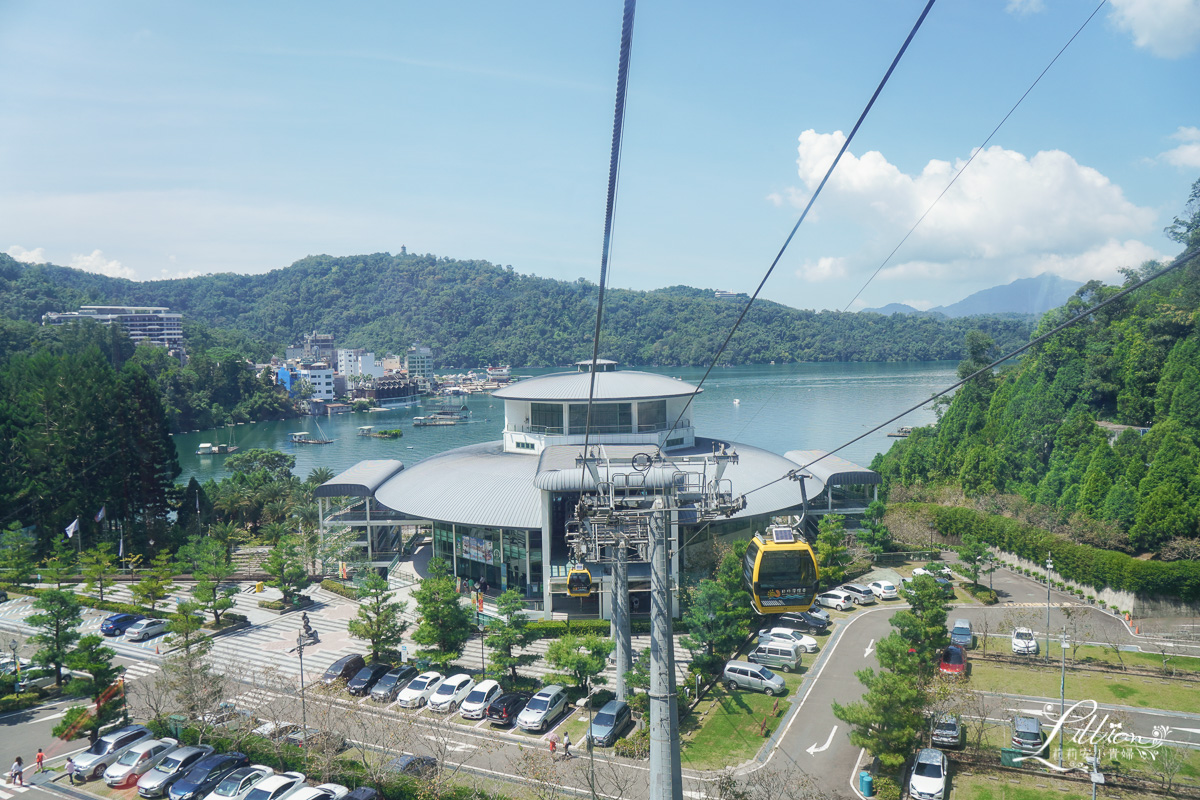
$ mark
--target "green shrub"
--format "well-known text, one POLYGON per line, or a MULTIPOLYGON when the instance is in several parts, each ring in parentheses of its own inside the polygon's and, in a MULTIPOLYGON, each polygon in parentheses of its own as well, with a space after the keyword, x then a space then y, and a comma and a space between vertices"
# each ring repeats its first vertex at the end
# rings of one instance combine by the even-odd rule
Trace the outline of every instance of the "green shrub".
POLYGON ((40 694, 36 692, 29 692, 18 694, 10 694, 0 698, 0 712, 8 712, 21 710, 35 706, 40 702, 40 694))
POLYGON ((631 734, 617 740, 614 746, 614 752, 616 756, 634 759, 647 759, 649 752, 649 730, 644 727, 638 729, 631 734))
POLYGON ((888 776, 876 775, 873 784, 875 792, 874 797, 878 800, 900 800, 901 796, 901 791, 900 787, 894 779, 888 776))
POLYGON ((257 602, 258 607, 271 610, 282 610, 289 605, 280 600, 261 600, 257 602))
POLYGON ((995 591, 982 586, 977 587, 973 587, 969 584, 963 584, 963 587, 978 600, 985 605, 995 605, 998 601, 998 597, 995 591))
POLYGON ((357 588, 351 585, 347 585, 335 580, 329 579, 323 579, 320 584, 321 588, 344 597, 355 600, 357 599, 357 588))

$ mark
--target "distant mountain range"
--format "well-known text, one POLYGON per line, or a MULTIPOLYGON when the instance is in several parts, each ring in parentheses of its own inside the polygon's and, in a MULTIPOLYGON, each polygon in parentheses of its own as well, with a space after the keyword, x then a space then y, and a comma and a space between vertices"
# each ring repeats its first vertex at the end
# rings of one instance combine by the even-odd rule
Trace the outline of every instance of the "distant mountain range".
POLYGON ((1065 303, 1083 283, 1044 273, 1036 277, 1019 279, 1009 284, 979 291, 954 304, 936 307, 924 312, 902 303, 892 303, 880 308, 863 309, 862 311, 887 315, 897 314, 940 314, 949 318, 994 314, 1008 314, 1013 313, 1038 316, 1065 303))

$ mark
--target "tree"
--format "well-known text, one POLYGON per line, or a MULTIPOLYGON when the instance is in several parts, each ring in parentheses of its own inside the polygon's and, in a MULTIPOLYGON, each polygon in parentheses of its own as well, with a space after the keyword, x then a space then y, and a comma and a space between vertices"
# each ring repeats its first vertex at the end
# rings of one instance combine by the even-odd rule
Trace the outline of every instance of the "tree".
POLYGON ((862 526, 857 535, 858 540, 871 554, 879 555, 891 548, 891 536, 888 527, 882 523, 886 513, 886 506, 881 501, 873 501, 868 507, 862 521, 862 526))
POLYGON ((278 451, 256 448, 232 455, 225 459, 224 466, 226 470, 235 474, 247 474, 261 471, 267 473, 268 477, 276 479, 290 475, 295 466, 295 457, 278 451))
POLYGON ((460 657, 465 644, 470 637, 473 628, 470 611, 463 605, 444 559, 434 557, 429 561, 429 574, 412 593, 420 620, 418 627, 411 637, 413 641, 425 648, 418 653, 441 665, 446 665, 460 657))
POLYGON ((273 578, 266 584, 282 591, 284 603, 293 603, 301 590, 307 586, 308 574, 300 554, 299 542, 293 535, 283 538, 271 551, 261 567, 263 571, 273 578))
POLYGON ((65 538, 59 537, 54 540, 51 552, 42 562, 40 572, 42 582, 54 585, 55 589, 61 589, 67 579, 74 576, 78 570, 75 561, 75 554, 65 538))
POLYGON ((90 549, 81 553, 79 559, 81 573, 84 580, 84 589, 89 592, 98 591, 98 599, 103 602, 105 589, 113 584, 117 570, 117 557, 111 552, 112 547, 111 543, 103 542, 90 549))
POLYGON ((826 587, 838 585, 844 581, 847 550, 845 542, 844 516, 835 514, 830 514, 822 517, 819 523, 819 530, 817 540, 817 555, 821 584, 826 587))
POLYGON ((601 674, 615 646, 615 641, 593 633, 582 636, 574 634, 567 634, 551 642, 546 653, 546 660, 558 673, 551 675, 552 680, 568 683, 582 689, 584 696, 589 696, 591 685, 603 685, 607 681, 601 674))
POLYGON ((195 582, 189 592, 196 602, 197 607, 213 614, 214 624, 220 626, 220 615, 234 605, 232 597, 237 592, 235 587, 221 587, 236 573, 236 567, 226 562, 224 545, 212 538, 201 538, 193 541, 192 545, 191 556, 194 561, 193 576, 195 582))
POLYGON ((978 587, 980 578, 994 571, 1000 566, 994 559, 990 549, 984 541, 970 534, 965 534, 962 538, 962 544, 956 549, 960 560, 959 566, 964 574, 971 578, 973 587, 978 587))
POLYGON ((56 685, 62 685, 62 667, 66 662, 70 649, 80 638, 78 627, 82 620, 80 604, 74 593, 60 590, 48 590, 41 593, 33 602, 33 607, 40 612, 26 617, 26 623, 38 630, 31 638, 32 643, 41 647, 32 658, 37 663, 55 667, 56 685))
POLYGON ((69 682, 66 692, 73 695, 85 695, 91 698, 94 709, 89 713, 81 707, 81 711, 68 710, 61 723, 53 729, 52 735, 68 740, 81 731, 87 731, 91 740, 95 741, 101 728, 121 715, 125 706, 124 687, 116 682, 124 668, 112 664, 116 651, 105 645, 101 635, 90 634, 81 638, 76 648, 67 655, 66 664, 73 670, 87 673, 89 678, 77 678, 69 682))
POLYGON ((693 665, 708 675, 714 675, 722 669, 727 655, 736 649, 749 632, 745 615, 733 606, 729 594, 721 584, 711 580, 701 580, 692 595, 691 602, 681 617, 688 627, 689 634, 681 638, 681 642, 693 655, 693 665))
POLYGON ((832 708, 834 715, 851 726, 850 739, 854 746, 865 748, 887 768, 896 770, 903 766, 927 727, 924 709, 926 695, 911 667, 906 667, 918 656, 909 653, 909 645, 898 633, 894 632, 876 644, 881 667, 886 661, 897 668, 876 670, 868 668, 854 673, 867 689, 861 700, 844 705, 834 702, 832 708))
POLYGON ((199 612, 202 607, 199 603, 185 601, 178 604, 175 613, 169 617, 168 630, 171 635, 171 643, 180 647, 184 653, 200 652, 205 653, 211 648, 211 640, 199 633, 202 627, 203 619, 199 612))
POLYGON ((402 617, 407 607, 407 602, 393 601, 387 579, 372 571, 359 587, 357 595, 359 605, 356 618, 348 621, 347 629, 351 635, 370 642, 371 661, 377 662, 396 651, 409 624, 402 617))
POLYGON ((1182 216, 1175 217, 1171 225, 1164 228, 1164 233, 1172 240, 1187 247, 1191 247, 1200 244, 1200 178, 1193 184, 1182 216))
MULTIPOLYGON (((910 608, 898 611, 891 617, 891 623, 900 639, 906 644, 905 654, 906 662, 911 661, 917 665, 915 671, 909 670, 919 677, 922 684, 927 682, 935 669, 942 652, 950 642, 946 624, 949 609, 942 588, 931 575, 915 576, 911 584, 900 588, 901 597, 910 603, 910 608), (912 659, 907 658, 909 649, 914 650, 912 659)), ((883 653, 880 649, 879 663, 888 668, 893 668, 897 665, 885 663, 883 653)))
POLYGON ((147 607, 152 611, 156 611, 158 603, 169 597, 174 590, 173 580, 176 568, 169 552, 163 550, 155 556, 149 569, 143 572, 143 576, 139 582, 132 586, 131 590, 137 602, 147 607))
POLYGON ((509 589, 497 597, 497 617, 488 622, 484 644, 490 649, 488 676, 505 684, 512 689, 517 679, 517 668, 535 663, 540 657, 534 653, 517 653, 533 642, 534 634, 527 629, 528 620, 524 613, 525 604, 521 592, 515 589, 509 589))
POLYGON ((0 535, 0 581, 19 586, 32 583, 36 570, 35 540, 23 530, 19 522, 13 520, 0 535))

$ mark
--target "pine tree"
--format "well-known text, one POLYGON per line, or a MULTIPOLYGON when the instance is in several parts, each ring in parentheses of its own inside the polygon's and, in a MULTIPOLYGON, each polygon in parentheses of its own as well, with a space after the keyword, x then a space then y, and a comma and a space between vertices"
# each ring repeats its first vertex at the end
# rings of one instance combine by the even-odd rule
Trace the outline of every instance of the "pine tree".
POLYGON ((387 579, 373 572, 360 584, 357 595, 359 604, 356 618, 348 621, 347 627, 350 634, 369 643, 372 663, 382 661, 396 652, 409 625, 402 617, 408 604, 401 601, 393 601, 387 579))
POLYGON ((78 627, 82 620, 81 607, 74 593, 60 590, 45 590, 34 601, 32 606, 40 612, 27 617, 25 622, 37 631, 29 640, 40 647, 32 659, 37 663, 54 667, 56 675, 56 685, 62 685, 62 670, 71 648, 81 637, 78 627))
POLYGON ((435 557, 429 561, 429 573, 412 593, 420 620, 418 627, 410 638, 423 647, 418 654, 436 663, 446 665, 460 657, 473 628, 470 612, 463 604, 444 560, 435 557))
POLYGON ((497 617, 489 622, 486 629, 487 636, 484 642, 489 651, 487 675, 511 688, 516 684, 518 668, 532 664, 540 657, 533 653, 517 653, 535 640, 534 634, 528 630, 528 618, 524 615, 525 604, 521 593, 515 589, 509 589, 497 597, 497 617))

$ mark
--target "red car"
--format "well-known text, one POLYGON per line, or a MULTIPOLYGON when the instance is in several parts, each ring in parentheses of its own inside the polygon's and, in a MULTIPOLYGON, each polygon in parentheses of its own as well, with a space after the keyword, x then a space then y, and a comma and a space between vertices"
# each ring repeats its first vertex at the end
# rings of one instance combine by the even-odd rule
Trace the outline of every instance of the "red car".
POLYGON ((943 654, 939 666, 939 670, 943 673, 950 675, 964 675, 966 670, 966 659, 965 652, 962 647, 951 645, 946 648, 943 654))

